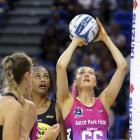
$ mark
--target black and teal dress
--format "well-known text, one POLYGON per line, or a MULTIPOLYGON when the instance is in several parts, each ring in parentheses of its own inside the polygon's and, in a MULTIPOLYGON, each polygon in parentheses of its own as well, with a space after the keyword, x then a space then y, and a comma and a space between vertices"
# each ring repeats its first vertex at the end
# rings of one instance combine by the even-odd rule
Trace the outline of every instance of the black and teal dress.
POLYGON ((38 123, 38 139, 42 139, 41 138, 46 130, 52 126, 53 125, 57 123, 56 114, 55 107, 56 109, 55 105, 56 107, 56 101, 51 99, 51 102, 49 107, 45 113, 41 114, 39 114, 37 119, 38 123))

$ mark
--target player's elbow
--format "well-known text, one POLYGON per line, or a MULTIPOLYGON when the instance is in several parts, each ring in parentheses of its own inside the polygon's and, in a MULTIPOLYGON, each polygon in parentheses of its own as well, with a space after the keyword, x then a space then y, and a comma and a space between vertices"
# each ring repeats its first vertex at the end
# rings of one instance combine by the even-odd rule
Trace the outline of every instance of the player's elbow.
POLYGON ((66 69, 64 65, 62 65, 64 64, 58 61, 56 65, 56 70, 65 70, 66 69))
POLYGON ((120 69, 125 72, 129 71, 128 70, 128 64, 126 60, 124 61, 123 61, 119 67, 119 69, 120 69))
POLYGON ((126 73, 128 70, 128 65, 127 61, 125 61, 122 66, 122 68, 126 73))

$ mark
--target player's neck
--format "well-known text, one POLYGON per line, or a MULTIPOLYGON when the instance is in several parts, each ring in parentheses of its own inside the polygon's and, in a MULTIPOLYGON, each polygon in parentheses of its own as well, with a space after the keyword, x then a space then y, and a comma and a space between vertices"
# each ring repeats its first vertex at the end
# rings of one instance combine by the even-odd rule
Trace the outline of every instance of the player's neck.
POLYGON ((93 91, 89 93, 88 92, 84 92, 80 93, 78 97, 77 98, 81 103, 89 107, 93 106, 94 102, 94 95, 93 91))
POLYGON ((82 98, 80 97, 84 98, 88 98, 88 99, 93 97, 94 95, 94 90, 89 88, 84 88, 86 89, 82 88, 84 89, 78 89, 79 97, 82 98))
POLYGON ((38 108, 39 107, 46 106, 47 100, 48 102, 48 97, 45 96, 43 99, 42 96, 36 94, 32 94, 32 100, 35 104, 38 108))
MULTIPOLYGON (((22 97, 23 95, 22 96, 23 92, 17 93, 19 92, 14 89, 10 87, 6 87, 5 89, 4 87, 4 93, 11 93, 20 94, 22 97)), ((19 87, 19 91, 22 91, 20 89, 19 87)))

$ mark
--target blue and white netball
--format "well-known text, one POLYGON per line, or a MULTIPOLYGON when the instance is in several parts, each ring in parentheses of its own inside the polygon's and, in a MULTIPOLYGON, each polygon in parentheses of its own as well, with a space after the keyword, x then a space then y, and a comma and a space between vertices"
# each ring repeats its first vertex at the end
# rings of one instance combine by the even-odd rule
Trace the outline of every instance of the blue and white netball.
POLYGON ((74 37, 79 37, 83 39, 87 42, 89 43, 90 42, 95 38, 97 34, 99 29, 95 19, 91 16, 86 14, 82 14, 75 16, 71 21, 69 25, 69 31, 71 36, 74 37))

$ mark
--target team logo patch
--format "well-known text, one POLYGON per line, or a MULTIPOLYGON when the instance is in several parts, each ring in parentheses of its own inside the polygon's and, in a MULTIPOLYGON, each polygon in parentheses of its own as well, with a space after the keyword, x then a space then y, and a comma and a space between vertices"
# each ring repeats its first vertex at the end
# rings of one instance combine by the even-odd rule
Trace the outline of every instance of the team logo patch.
POLYGON ((82 117, 83 115, 83 109, 79 107, 78 107, 74 109, 74 113, 75 117, 82 117))
POLYGON ((98 109, 98 113, 103 113, 103 110, 102 109, 98 109))

